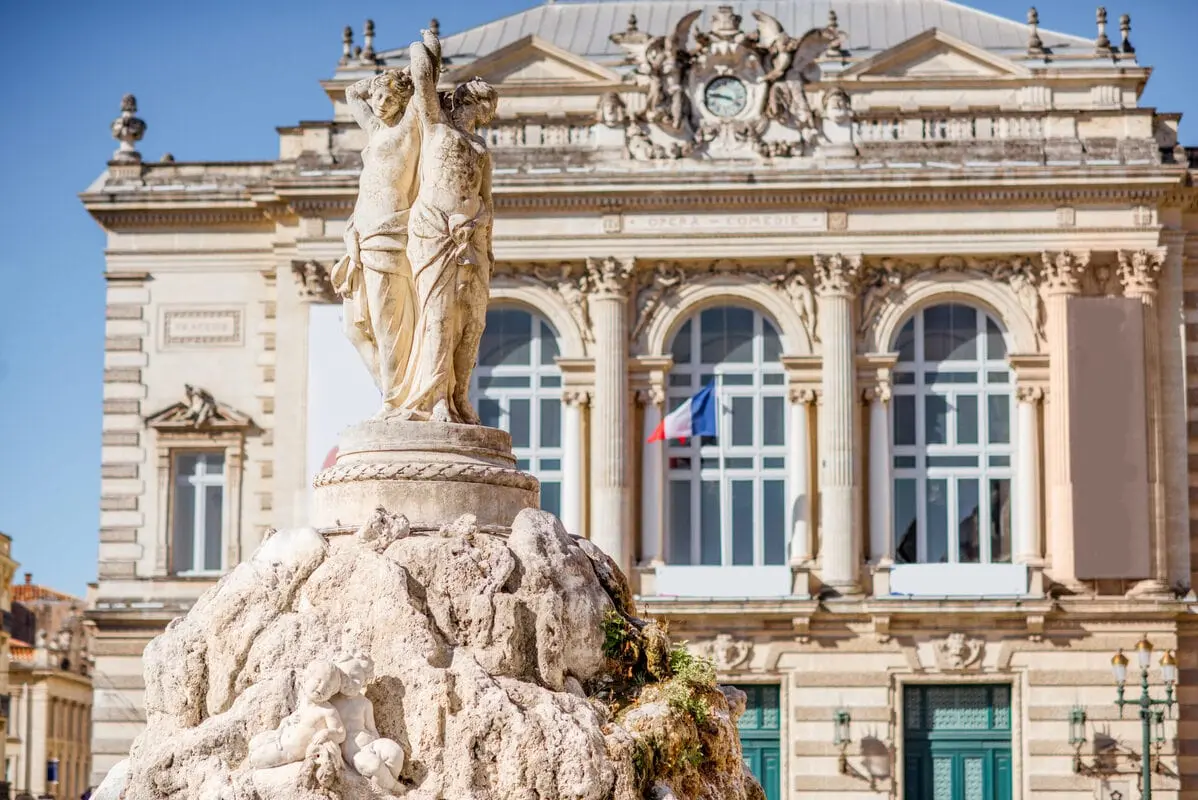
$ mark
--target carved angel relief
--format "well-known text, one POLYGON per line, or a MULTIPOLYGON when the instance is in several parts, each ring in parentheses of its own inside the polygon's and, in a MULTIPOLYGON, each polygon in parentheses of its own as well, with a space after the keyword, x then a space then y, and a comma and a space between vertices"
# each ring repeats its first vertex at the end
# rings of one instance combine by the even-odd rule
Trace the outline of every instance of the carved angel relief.
MULTIPOLYGON (((681 158, 696 155, 726 157, 787 157, 809 155, 822 139, 821 124, 807 94, 808 73, 821 54, 843 55, 844 34, 831 18, 829 27, 812 29, 800 38, 791 37, 776 19, 759 11, 753 13, 758 28, 751 32, 742 31, 742 18, 729 6, 720 6, 712 16, 710 30, 691 33, 702 11, 686 13, 669 35, 652 36, 638 29, 635 16, 630 18, 627 30, 610 36, 636 67, 631 80, 646 92, 645 110, 627 118, 626 147, 629 157, 638 160, 681 158)), ((835 124, 844 128, 849 108, 843 91, 827 113, 837 117, 835 124)), ((623 121, 608 98, 598 112, 608 127, 623 121)))

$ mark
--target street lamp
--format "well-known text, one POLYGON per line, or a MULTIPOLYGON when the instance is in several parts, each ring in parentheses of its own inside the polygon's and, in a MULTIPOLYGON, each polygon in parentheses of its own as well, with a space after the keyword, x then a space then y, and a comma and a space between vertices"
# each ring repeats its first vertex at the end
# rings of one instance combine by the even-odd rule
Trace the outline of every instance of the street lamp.
MULTIPOLYGON (((1148 677, 1154 647, 1145 635, 1136 645, 1135 650, 1141 678, 1141 693, 1138 699, 1132 700, 1124 698, 1128 661, 1121 648, 1111 660, 1111 664, 1117 687, 1117 703, 1122 717, 1124 705, 1138 706, 1142 729, 1142 797, 1146 800, 1151 800, 1151 777, 1152 773, 1150 751, 1154 723, 1163 727, 1163 713, 1155 710, 1155 706, 1164 706, 1166 711, 1170 711, 1174 702, 1173 692, 1176 679, 1176 660, 1172 651, 1167 651, 1160 660, 1161 673, 1165 686, 1165 699, 1154 699, 1150 696, 1148 677)), ((1158 741, 1163 741, 1163 736, 1157 735, 1158 741)))

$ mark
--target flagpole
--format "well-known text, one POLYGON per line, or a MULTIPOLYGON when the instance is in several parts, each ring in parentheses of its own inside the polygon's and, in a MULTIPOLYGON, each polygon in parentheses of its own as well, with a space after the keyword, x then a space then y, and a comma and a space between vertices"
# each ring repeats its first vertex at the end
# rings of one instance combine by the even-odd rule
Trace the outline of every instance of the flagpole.
POLYGON ((727 536, 726 521, 730 516, 731 495, 726 480, 726 468, 724 451, 725 435, 726 426, 722 394, 720 388, 722 375, 714 371, 714 401, 716 406, 717 420, 717 453, 718 463, 720 531, 720 551, 721 565, 723 565, 726 547, 730 552, 731 546, 727 536))

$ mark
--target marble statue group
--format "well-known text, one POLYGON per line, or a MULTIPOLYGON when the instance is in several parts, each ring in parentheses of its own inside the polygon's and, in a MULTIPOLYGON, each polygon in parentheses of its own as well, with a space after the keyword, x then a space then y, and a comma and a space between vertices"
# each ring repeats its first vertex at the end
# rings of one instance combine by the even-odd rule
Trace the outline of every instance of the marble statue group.
POLYGON ((359 195, 344 237, 347 252, 330 274, 334 289, 345 299, 346 331, 373 376, 384 402, 380 418, 477 424, 479 420, 467 396, 485 319, 492 262, 492 165, 485 141, 477 132, 495 116, 498 95, 490 85, 476 77, 450 91, 438 92, 442 51, 437 37, 427 29, 410 48, 409 67, 389 70, 357 82, 346 91, 347 105, 370 139, 363 150, 359 195))

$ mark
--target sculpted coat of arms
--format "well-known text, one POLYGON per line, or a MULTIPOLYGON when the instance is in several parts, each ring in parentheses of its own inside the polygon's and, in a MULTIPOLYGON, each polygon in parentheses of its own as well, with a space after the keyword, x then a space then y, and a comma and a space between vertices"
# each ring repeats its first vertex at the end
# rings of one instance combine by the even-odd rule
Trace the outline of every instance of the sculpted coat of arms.
POLYGON ((845 34, 831 17, 828 27, 812 29, 798 39, 788 34, 778 20, 760 11, 753 12, 757 29, 747 32, 742 29, 742 17, 729 6, 720 6, 710 19, 710 30, 694 30, 702 11, 685 14, 670 35, 652 36, 638 29, 634 16, 626 30, 611 37, 625 52, 635 68, 630 80, 645 91, 645 108, 636 113, 615 112, 619 96, 606 96, 600 103, 599 120, 610 127, 625 125, 628 154, 637 160, 689 157, 786 157, 810 155, 827 137, 827 127, 847 127, 851 114, 843 90, 825 91, 822 109, 814 110, 807 90, 818 59, 844 55, 845 34))

